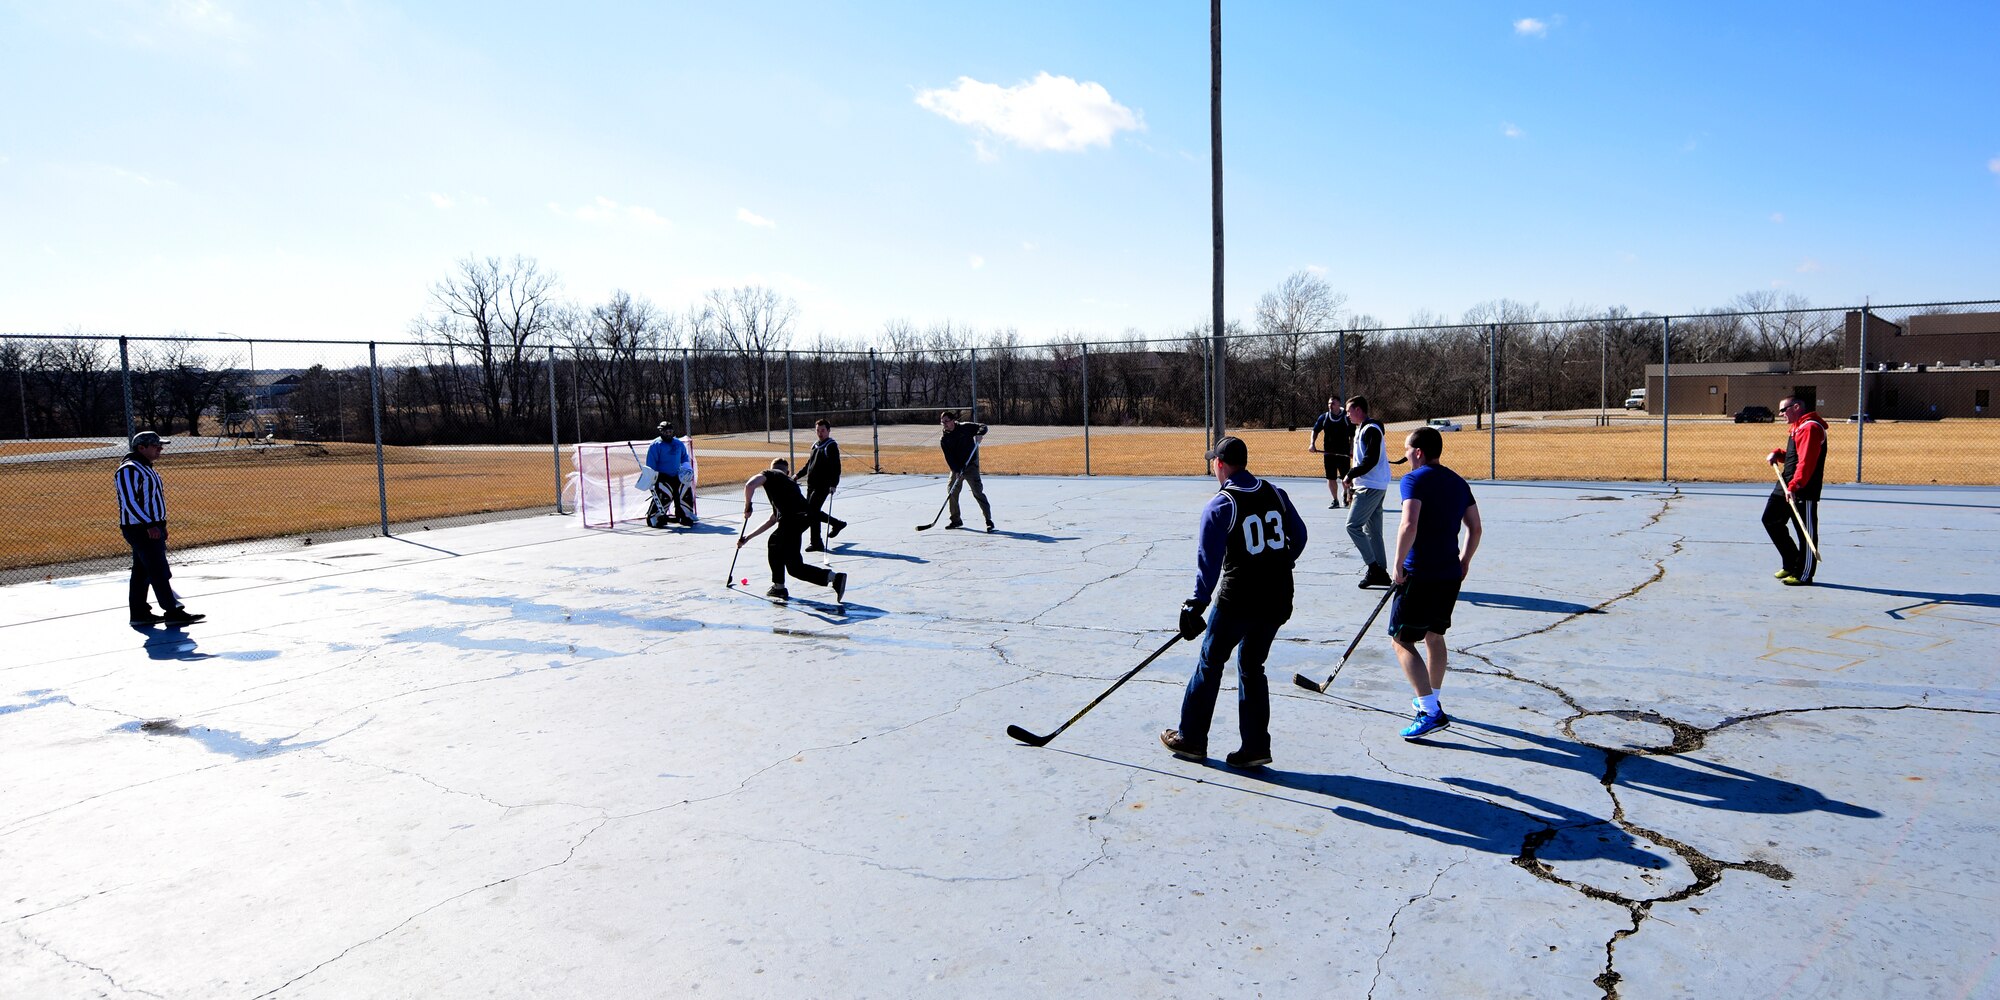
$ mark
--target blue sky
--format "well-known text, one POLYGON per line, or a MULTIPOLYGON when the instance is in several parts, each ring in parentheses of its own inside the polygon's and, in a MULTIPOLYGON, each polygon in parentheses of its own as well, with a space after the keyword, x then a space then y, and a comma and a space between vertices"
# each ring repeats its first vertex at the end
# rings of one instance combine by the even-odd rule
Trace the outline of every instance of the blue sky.
MULTIPOLYGON (((1179 333, 1210 313, 1207 3, 609 3, 0 2, 0 332, 211 333, 363 339, 404 337, 435 284, 465 255, 531 256, 561 277, 564 295, 588 306, 618 288, 678 311, 715 288, 765 284, 798 301, 796 338, 872 339, 887 320, 1017 329, 1023 339, 1179 333)), ((1991 72, 2000 4, 1564 4, 1225 3, 1224 104, 1228 315, 1250 323, 1257 298, 1295 271, 1313 269, 1360 311, 1391 325, 1506 298, 1548 309, 1701 310, 1762 289, 1830 305, 2000 297, 2000 89, 1991 72)))

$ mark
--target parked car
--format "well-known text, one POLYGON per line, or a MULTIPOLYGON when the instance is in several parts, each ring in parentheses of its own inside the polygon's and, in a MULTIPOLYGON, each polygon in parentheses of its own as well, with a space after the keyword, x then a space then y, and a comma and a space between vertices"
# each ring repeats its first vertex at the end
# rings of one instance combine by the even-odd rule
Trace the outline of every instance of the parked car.
POLYGON ((1861 414, 1851 415, 1847 418, 1847 422, 1852 423, 1876 422, 1872 414, 1863 413, 1861 414))
POLYGON ((1441 432, 1454 432, 1462 429, 1462 425, 1446 418, 1436 418, 1428 420, 1427 425, 1441 432))
POLYGON ((1769 407, 1758 405, 1752 405, 1744 407, 1733 415, 1733 422, 1738 423, 1759 423, 1774 422, 1775 418, 1773 412, 1769 407))

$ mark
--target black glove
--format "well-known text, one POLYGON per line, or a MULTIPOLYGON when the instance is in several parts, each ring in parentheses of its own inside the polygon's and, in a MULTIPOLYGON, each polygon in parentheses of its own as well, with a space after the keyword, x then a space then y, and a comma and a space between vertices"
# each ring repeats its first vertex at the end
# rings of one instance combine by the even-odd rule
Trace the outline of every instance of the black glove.
POLYGON ((1180 607, 1179 624, 1180 637, 1184 640, 1191 640, 1201 635, 1206 630, 1206 624, 1200 607, 1195 601, 1189 600, 1180 607))

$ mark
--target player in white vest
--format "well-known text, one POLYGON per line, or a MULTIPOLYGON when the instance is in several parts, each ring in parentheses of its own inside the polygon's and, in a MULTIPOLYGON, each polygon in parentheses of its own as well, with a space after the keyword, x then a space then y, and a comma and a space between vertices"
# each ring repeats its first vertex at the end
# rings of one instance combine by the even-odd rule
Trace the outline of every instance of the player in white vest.
POLYGON ((1357 395, 1347 399, 1347 416, 1354 429, 1351 469, 1345 479, 1353 495, 1346 528, 1365 566, 1359 587, 1388 587, 1392 583, 1387 571, 1382 522, 1383 501, 1391 480, 1383 426, 1368 416, 1368 402, 1365 396, 1357 395))

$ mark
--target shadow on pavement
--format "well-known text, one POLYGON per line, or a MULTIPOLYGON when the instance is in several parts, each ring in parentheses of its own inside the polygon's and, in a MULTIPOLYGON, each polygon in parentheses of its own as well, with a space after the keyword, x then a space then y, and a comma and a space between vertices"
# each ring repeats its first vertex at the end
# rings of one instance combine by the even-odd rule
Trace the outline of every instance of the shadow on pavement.
POLYGON ((1583 614, 1604 614, 1601 609, 1575 603, 1538 598, 1475 592, 1460 592, 1459 601, 1481 607, 1570 615, 1583 614))

